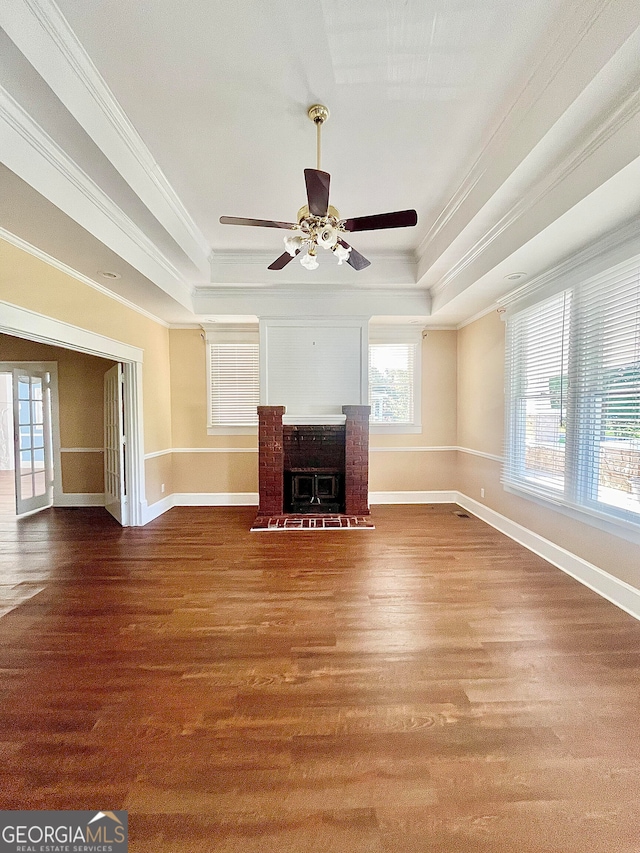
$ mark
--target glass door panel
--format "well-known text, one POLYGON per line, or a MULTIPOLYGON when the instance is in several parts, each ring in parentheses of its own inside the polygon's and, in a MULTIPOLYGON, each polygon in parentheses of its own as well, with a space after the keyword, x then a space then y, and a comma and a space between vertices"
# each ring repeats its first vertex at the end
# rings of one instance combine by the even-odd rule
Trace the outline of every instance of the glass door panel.
POLYGON ((16 511, 18 515, 51 506, 52 500, 51 445, 48 406, 48 374, 14 369, 14 439, 16 447, 16 511))

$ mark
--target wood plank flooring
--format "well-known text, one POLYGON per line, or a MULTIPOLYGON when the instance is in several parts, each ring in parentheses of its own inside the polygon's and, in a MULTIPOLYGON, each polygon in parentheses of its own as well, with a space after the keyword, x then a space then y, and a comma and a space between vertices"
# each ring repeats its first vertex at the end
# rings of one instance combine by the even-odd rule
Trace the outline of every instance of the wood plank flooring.
POLYGON ((179 508, 141 529, 122 529, 101 509, 51 510, 23 520, 0 519, 0 572, 16 586, 35 583, 42 590, 0 618, 0 808, 129 809, 130 850, 140 853, 512 853, 636 853, 640 852, 640 623, 475 518, 457 518, 452 505, 374 507, 375 531, 250 534, 255 508, 179 508))

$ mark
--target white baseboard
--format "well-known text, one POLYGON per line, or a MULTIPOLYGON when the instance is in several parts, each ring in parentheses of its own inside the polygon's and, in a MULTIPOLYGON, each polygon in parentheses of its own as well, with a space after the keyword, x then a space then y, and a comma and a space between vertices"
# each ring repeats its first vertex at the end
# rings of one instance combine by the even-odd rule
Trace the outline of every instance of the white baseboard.
POLYGON ((435 491, 387 491, 369 492, 369 504, 420 504, 443 503, 457 503, 458 491, 434 490, 435 491))
POLYGON ((54 507, 103 507, 105 504, 104 493, 63 493, 56 496, 54 503, 54 507))
POLYGON ((174 495, 170 495, 150 505, 148 505, 145 500, 143 505, 142 518, 142 526, 143 526, 152 521, 169 510, 174 506, 174 495))
POLYGON ((176 506, 259 506, 259 493, 174 493, 150 505, 145 504, 143 515, 143 526, 176 506))
POLYGON ((174 506, 259 506, 259 493, 178 493, 173 495, 174 502, 174 506))
POLYGON ((459 492, 457 500, 458 505, 563 571, 635 618, 640 620, 640 590, 617 578, 602 569, 539 535, 473 499, 459 492))

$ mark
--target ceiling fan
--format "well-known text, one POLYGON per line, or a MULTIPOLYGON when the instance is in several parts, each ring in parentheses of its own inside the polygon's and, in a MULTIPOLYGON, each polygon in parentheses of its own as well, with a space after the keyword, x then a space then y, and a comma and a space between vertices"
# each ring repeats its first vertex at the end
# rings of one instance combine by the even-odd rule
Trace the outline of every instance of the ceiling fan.
POLYGON ((330 174, 320 169, 321 137, 321 128, 329 116, 328 107, 317 104, 308 109, 308 116, 317 126, 317 169, 304 169, 308 204, 300 208, 297 215, 297 223, 224 216, 220 217, 220 224, 242 225, 285 229, 290 232, 284 238, 286 251, 267 267, 271 270, 281 270, 296 256, 305 251, 301 258, 301 264, 308 269, 316 269, 319 265, 316 255, 319 246, 334 253, 340 265, 345 261, 356 270, 362 270, 372 263, 344 240, 342 236, 348 232, 366 231, 415 226, 417 222, 417 212, 412 209, 346 219, 341 219, 338 210, 329 204, 330 174))

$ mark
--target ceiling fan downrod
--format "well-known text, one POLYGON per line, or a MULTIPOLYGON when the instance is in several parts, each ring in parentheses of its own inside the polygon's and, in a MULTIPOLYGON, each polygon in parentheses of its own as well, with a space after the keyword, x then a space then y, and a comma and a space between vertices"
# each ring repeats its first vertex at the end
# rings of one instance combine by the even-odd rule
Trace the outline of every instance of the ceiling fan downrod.
POLYGON ((315 123, 317 132, 317 164, 316 169, 321 172, 321 129, 323 124, 329 117, 329 111, 327 107, 319 104, 315 104, 309 108, 308 113, 309 118, 315 123))

